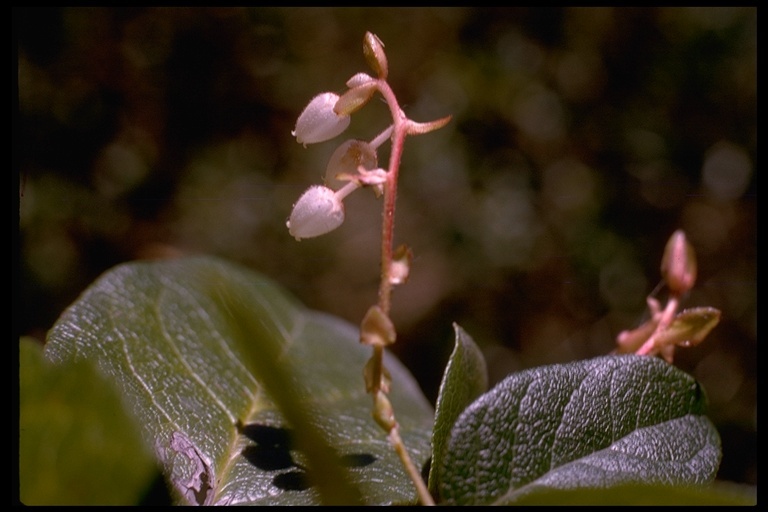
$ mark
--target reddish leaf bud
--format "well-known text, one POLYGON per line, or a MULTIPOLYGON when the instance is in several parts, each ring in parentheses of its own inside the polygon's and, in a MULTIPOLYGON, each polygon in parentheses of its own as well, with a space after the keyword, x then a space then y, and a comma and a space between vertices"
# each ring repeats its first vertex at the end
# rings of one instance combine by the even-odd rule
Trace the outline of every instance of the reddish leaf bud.
POLYGON ((388 67, 387 58, 384 51, 384 46, 380 39, 374 34, 370 32, 365 32, 363 48, 364 55, 368 63, 377 74, 380 79, 386 79, 388 72, 388 67))
POLYGON ((677 230, 672 235, 666 245, 661 264, 661 273, 671 291, 677 294, 683 294, 690 290, 694 285, 696 279, 697 269, 697 264, 694 250, 682 230, 677 230))

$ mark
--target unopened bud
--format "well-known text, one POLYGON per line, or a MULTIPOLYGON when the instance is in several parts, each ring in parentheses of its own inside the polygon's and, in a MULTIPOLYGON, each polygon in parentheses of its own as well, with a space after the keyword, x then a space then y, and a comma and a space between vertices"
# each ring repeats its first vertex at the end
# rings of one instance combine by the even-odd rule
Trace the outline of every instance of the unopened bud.
POLYGON ((345 216, 344 205, 339 196, 330 188, 316 185, 311 187, 305 191, 294 206, 290 217, 286 224, 291 235, 298 239, 316 237, 332 231, 343 223, 345 216))
POLYGON ((323 142, 331 139, 342 133, 350 125, 350 117, 346 115, 340 115, 333 110, 339 99, 338 95, 327 91, 314 97, 301 113, 297 121, 296 126, 292 133, 300 144, 309 144, 323 142))
POLYGON ((694 285, 696 279, 697 269, 697 264, 694 250, 682 230, 677 230, 672 235, 666 245, 661 264, 661 273, 667 285, 672 292, 678 294, 682 294, 688 292, 694 285))
POLYGON ((377 74, 380 79, 386 79, 388 72, 388 67, 387 58, 384 51, 384 46, 380 39, 374 34, 370 32, 365 32, 363 48, 364 55, 368 63, 377 74))

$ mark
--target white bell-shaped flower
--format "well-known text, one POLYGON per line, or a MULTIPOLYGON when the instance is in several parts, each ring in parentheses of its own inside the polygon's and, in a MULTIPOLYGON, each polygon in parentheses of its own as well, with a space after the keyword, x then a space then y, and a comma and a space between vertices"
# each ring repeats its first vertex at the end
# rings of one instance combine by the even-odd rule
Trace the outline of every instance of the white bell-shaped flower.
POLYGON ((290 234, 298 240, 322 235, 335 229, 343 223, 345 216, 345 212, 342 197, 331 189, 324 186, 315 185, 305 191, 294 206, 287 224, 290 234))
POLYGON ((352 139, 344 142, 333 153, 330 158, 326 168, 325 183, 333 187, 339 187, 344 185, 344 181, 338 179, 338 176, 350 176, 358 174, 358 169, 361 165, 366 169, 373 169, 377 167, 377 157, 376 150, 368 143, 361 140, 352 139))
POLYGON ((301 113, 292 134, 300 144, 309 144, 323 142, 331 139, 342 133, 350 125, 350 115, 340 115, 334 112, 334 107, 340 96, 331 92, 325 92, 314 97, 301 113))

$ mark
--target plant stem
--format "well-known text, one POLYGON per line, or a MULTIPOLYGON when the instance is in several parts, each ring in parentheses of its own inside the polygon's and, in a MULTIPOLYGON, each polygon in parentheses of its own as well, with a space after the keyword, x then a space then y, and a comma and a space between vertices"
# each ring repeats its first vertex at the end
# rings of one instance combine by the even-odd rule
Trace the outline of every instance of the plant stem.
POLYGON ((359 183, 351 181, 345 185, 334 193, 339 200, 343 199, 353 191, 360 187, 359 183))
MULTIPOLYGON (((378 80, 378 89, 387 102, 393 118, 393 125, 375 139, 379 144, 382 136, 388 136, 391 129, 392 146, 388 169, 384 186, 384 199, 382 223, 381 272, 378 296, 378 305, 382 312, 388 316, 391 308, 391 296, 393 284, 391 278, 391 269, 393 258, 394 225, 398 175, 405 138, 408 132, 409 121, 401 109, 393 92, 385 80, 378 80)), ((424 505, 431 505, 435 504, 420 473, 416 468, 399 434, 399 427, 393 413, 393 421, 388 433, 388 438, 399 457, 416 488, 420 502, 424 505)), ((380 391, 384 368, 382 347, 374 347, 372 359, 373 377, 372 381, 374 385, 372 391, 374 397, 380 391)))
POLYGON ((653 333, 648 339, 636 352, 637 355, 648 355, 653 351, 661 348, 655 346, 659 335, 667 329, 672 322, 674 318, 680 303, 679 297, 677 295, 673 294, 666 305, 664 310, 661 314, 659 321, 653 333))
POLYGON ((398 177, 404 143, 407 132, 407 119, 400 108, 396 98, 388 84, 382 80, 378 80, 379 90, 384 97, 390 109, 393 120, 392 145, 386 181, 384 185, 384 200, 382 226, 381 266, 381 277, 379 289, 379 306, 384 313, 388 315, 391 307, 391 298, 392 284, 390 278, 390 271, 393 255, 394 224, 398 177))
POLYGON ((411 479, 416 486, 420 502, 424 505, 431 506, 435 505, 434 501, 418 470, 413 463, 406 450, 406 448, 400 437, 397 424, 389 433, 389 440, 400 458, 411 479))
POLYGON ((391 125, 388 127, 378 135, 369 143, 371 147, 375 150, 387 139, 391 137, 395 125, 391 125))

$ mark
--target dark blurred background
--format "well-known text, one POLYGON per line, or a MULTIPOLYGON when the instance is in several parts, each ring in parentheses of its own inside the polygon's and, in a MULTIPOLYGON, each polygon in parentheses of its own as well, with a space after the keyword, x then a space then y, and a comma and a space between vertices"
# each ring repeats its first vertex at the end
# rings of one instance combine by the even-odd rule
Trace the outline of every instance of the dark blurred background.
MULTIPOLYGON (((363 190, 346 199, 347 219, 340 229, 323 237, 295 242, 284 225, 293 204, 307 186, 321 182, 329 154, 347 137, 370 139, 388 124, 388 109, 378 99, 354 116, 349 130, 337 140, 304 148, 290 135, 297 116, 315 93, 344 90, 347 78, 367 68, 361 49, 365 30, 376 33, 386 46, 392 86, 408 116, 420 122, 453 115, 447 128, 407 140, 401 172, 395 243, 407 243, 415 253, 410 281, 394 291, 393 318, 399 330, 395 350, 433 402, 453 340, 453 321, 462 326, 485 351, 493 384, 515 370, 607 354, 619 332, 645 320, 647 295, 656 287, 664 244, 675 229, 684 229, 697 252, 700 278, 683 306, 711 306, 722 310, 722 321, 701 346, 677 350, 675 363, 702 381, 711 401, 710 415, 722 435, 724 456, 719 479, 756 484, 756 60, 756 8, 27 8, 14 11, 18 62, 18 113, 14 128, 19 194, 20 285, 15 318, 21 334, 43 338, 58 316, 101 272, 128 260, 206 253, 244 264, 275 279, 308 306, 358 323, 377 295, 381 202, 363 190)), ((380 163, 386 163, 389 147, 380 149, 380 163)))

